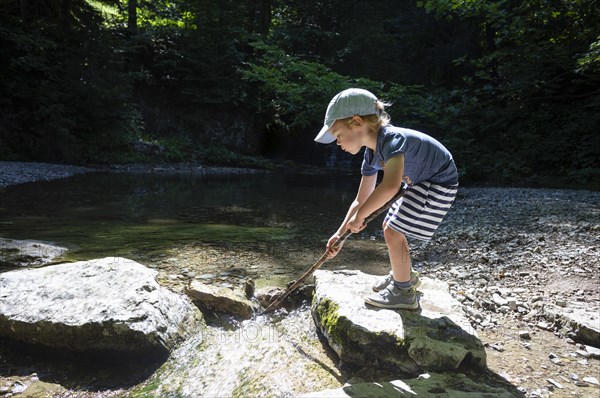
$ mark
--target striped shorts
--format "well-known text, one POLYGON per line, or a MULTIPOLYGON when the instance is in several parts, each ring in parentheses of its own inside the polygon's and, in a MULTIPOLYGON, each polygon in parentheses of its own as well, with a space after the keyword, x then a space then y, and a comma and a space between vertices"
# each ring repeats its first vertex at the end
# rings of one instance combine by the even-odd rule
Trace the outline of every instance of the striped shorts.
POLYGON ((457 194, 458 185, 450 186, 444 186, 431 183, 426 181, 417 184, 408 189, 402 198, 395 202, 389 210, 385 219, 384 223, 393 229, 404 234, 409 237, 426 241, 430 240, 432 236, 442 221, 452 204, 457 194))

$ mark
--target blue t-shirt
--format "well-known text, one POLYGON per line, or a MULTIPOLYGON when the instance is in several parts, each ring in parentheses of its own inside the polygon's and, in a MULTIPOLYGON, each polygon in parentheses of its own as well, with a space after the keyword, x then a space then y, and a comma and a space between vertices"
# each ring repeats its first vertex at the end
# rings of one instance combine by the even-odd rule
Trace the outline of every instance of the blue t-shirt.
POLYGON ((404 177, 410 186, 425 181, 441 185, 456 185, 458 181, 458 173, 451 153, 438 141, 432 137, 417 131, 388 125, 381 128, 377 138, 376 151, 365 148, 361 172, 362 176, 371 176, 383 169, 385 164, 390 158, 404 154, 404 177))

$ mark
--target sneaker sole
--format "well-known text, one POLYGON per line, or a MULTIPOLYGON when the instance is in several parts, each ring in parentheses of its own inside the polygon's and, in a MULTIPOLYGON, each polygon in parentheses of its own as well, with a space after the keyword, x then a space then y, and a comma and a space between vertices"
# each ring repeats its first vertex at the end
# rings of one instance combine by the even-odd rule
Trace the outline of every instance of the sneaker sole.
POLYGON ((393 309, 398 309, 415 310, 419 308, 419 304, 417 300, 415 303, 411 305, 403 304, 388 304, 371 301, 366 298, 365 300, 366 304, 376 307, 380 308, 393 309))

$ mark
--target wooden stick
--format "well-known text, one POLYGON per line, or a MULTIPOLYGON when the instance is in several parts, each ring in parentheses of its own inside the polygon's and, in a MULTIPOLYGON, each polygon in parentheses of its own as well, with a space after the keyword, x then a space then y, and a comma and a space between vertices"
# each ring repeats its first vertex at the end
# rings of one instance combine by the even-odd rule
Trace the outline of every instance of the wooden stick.
MULTIPOLYGON (((284 294, 271 303, 262 313, 262 315, 278 308, 280 304, 310 276, 328 260, 328 251, 326 250, 313 266, 312 266, 284 292, 284 294)), ((389 208, 399 199, 403 196, 406 190, 406 185, 404 182, 399 192, 383 206, 375 211, 365 219, 364 224, 367 224, 389 208)), ((352 233, 350 230, 346 230, 342 236, 332 244, 332 248, 335 248, 341 245, 352 233)))

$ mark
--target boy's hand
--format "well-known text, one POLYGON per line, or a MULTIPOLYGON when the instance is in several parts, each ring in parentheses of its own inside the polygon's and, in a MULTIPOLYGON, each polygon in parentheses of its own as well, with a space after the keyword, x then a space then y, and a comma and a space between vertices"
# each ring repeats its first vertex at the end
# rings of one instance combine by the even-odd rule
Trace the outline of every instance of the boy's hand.
POLYGON ((347 222, 347 227, 352 233, 356 233, 362 231, 366 226, 365 222, 364 224, 365 218, 361 217, 357 217, 358 213, 357 213, 347 222))
POLYGON ((336 256, 341 249, 343 245, 343 242, 335 247, 333 246, 335 242, 339 239, 341 235, 337 233, 336 233, 329 239, 326 248, 326 252, 327 250, 328 254, 327 258, 330 259, 336 256))

